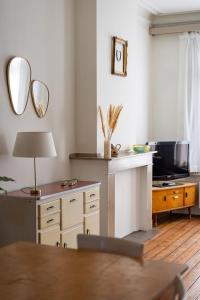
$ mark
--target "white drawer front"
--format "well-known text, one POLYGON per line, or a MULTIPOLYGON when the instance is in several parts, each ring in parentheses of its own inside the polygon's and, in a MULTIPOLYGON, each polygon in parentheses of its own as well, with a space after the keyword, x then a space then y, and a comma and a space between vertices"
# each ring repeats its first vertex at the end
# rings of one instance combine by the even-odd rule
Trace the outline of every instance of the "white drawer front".
POLYGON ((42 218, 39 218, 39 229, 41 229, 49 227, 53 225, 60 224, 60 213, 56 213, 54 214, 48 215, 42 218))
POLYGON ((86 216, 85 215, 84 222, 84 233, 86 234, 90 234, 99 235, 99 213, 97 213, 92 215, 86 216))
POLYGON ((56 246, 59 246, 60 244, 60 230, 59 225, 58 227, 54 227, 53 229, 44 230, 39 233, 39 237, 38 239, 40 244, 56 246))
POLYGON ((91 202, 85 203, 84 208, 84 213, 87 214, 92 212, 95 211, 99 210, 99 200, 96 200, 91 202))
POLYGON ((70 248, 77 249, 77 235, 83 233, 83 224, 79 226, 74 228, 73 229, 62 233, 61 236, 61 241, 62 247, 66 248, 70 248))
POLYGON ((48 214, 53 213, 60 210, 60 200, 58 199, 56 200, 54 200, 50 202, 38 205, 38 216, 41 217, 48 214))
POLYGON ((83 222, 83 193, 78 193, 76 194, 72 194, 69 196, 65 198, 61 199, 61 229, 63 230, 67 228, 78 224, 83 222))
POLYGON ((85 192, 84 193, 84 201, 85 203, 90 202, 96 200, 100 198, 100 194, 99 187, 97 187, 97 188, 89 190, 85 192))

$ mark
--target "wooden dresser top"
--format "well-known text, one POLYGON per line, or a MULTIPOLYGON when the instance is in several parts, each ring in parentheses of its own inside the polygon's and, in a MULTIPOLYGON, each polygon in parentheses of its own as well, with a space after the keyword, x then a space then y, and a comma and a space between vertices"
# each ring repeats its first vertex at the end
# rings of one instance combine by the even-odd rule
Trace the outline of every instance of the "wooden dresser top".
POLYGON ((6 197, 14 197, 27 198, 36 200, 40 200, 45 199, 51 196, 59 196, 68 192, 74 192, 88 188, 88 189, 100 185, 100 183, 95 181, 78 181, 78 183, 72 186, 68 186, 68 185, 63 186, 61 185, 62 181, 58 182, 42 185, 38 187, 41 191, 41 196, 30 195, 30 192, 31 188, 23 188, 19 190, 11 192, 6 193, 6 197))

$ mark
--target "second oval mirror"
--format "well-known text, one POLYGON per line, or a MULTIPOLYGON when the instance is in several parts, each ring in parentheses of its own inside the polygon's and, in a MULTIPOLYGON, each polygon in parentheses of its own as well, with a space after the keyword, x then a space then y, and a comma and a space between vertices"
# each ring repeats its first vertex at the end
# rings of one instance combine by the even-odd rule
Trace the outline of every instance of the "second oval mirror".
POLYGON ((33 80, 35 81, 32 81, 31 90, 32 97, 35 110, 37 114, 40 118, 44 117, 47 111, 49 102, 49 91, 47 87, 43 82, 37 80, 33 80))
POLYGON ((14 111, 17 115, 22 115, 25 110, 28 100, 30 83, 31 79, 31 69, 29 64, 27 60, 21 57, 13 57, 9 62, 7 72, 7 76, 9 93, 12 106, 12 107, 14 111))

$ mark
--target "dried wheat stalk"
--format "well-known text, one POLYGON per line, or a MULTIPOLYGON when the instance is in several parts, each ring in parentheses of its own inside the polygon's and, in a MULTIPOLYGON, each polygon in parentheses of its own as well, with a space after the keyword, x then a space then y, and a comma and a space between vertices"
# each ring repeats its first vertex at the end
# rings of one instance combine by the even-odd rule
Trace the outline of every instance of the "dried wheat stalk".
POLYGON ((113 133, 116 127, 118 122, 119 116, 123 108, 123 106, 121 105, 116 105, 118 106, 114 107, 114 110, 113 110, 111 119, 109 127, 110 129, 110 134, 109 138, 111 139, 113 133))
POLYGON ((116 127, 118 122, 119 116, 123 108, 123 106, 121 105, 113 106, 110 104, 107 114, 107 122, 105 125, 103 112, 101 106, 99 106, 99 110, 101 123, 102 131, 105 139, 108 140, 106 139, 110 140, 116 127), (106 133, 107 131, 107 135, 106 133))
POLYGON ((99 106, 99 110, 101 123, 101 126, 104 137, 106 140, 106 133, 104 119, 103 112, 101 106, 99 106))

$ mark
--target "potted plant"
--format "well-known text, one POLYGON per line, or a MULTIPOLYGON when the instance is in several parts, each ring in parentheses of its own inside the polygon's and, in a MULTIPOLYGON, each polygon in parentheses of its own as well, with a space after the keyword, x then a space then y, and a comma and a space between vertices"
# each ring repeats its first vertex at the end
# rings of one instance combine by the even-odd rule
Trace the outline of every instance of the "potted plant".
MULTIPOLYGON (((0 176, 0 182, 7 182, 11 181, 14 182, 15 180, 11 178, 4 176, 0 176)), ((8 193, 7 192, 4 188, 0 187, 0 194, 2 193, 6 194, 4 193, 8 193)))

